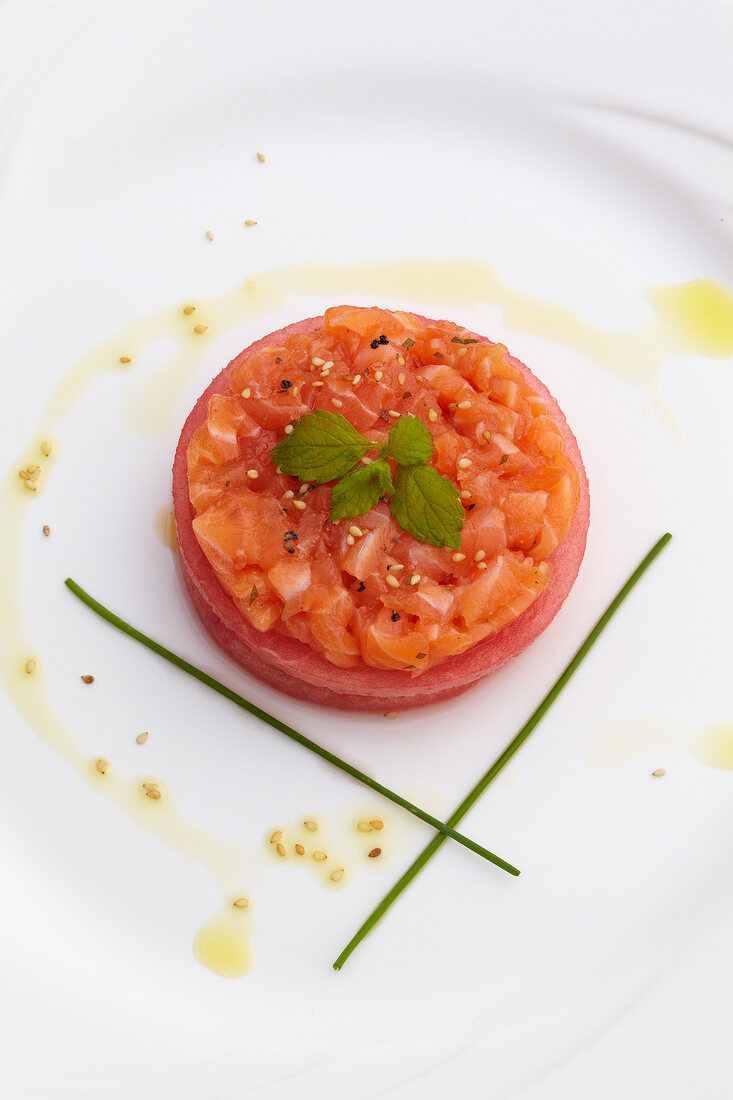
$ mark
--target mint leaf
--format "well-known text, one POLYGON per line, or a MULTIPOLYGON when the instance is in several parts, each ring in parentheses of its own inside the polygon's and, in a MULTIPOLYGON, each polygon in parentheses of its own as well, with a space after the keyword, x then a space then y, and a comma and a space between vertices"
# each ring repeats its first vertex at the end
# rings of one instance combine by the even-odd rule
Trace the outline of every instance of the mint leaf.
POLYGON ((403 466, 411 466, 419 463, 428 462, 433 452, 433 438, 429 430, 423 422, 412 414, 398 420, 391 429, 389 435, 387 443, 382 453, 387 457, 391 458, 403 466))
POLYGON ((464 512, 458 492, 453 482, 439 474, 433 466, 424 465, 398 466, 394 475, 395 490, 391 498, 391 512, 401 528, 412 535, 421 542, 440 547, 445 546, 459 550, 464 519, 464 512))
POLYGON ((359 468, 341 479, 332 489, 330 518, 334 522, 363 515, 376 505, 380 497, 386 493, 391 494, 394 490, 389 466, 384 459, 380 458, 367 466, 359 468))
POLYGON ((343 476, 354 466, 367 451, 378 446, 374 442, 367 440, 340 414, 319 410, 302 416, 295 424, 293 432, 277 444, 270 453, 274 461, 285 473, 309 482, 324 483, 343 476))

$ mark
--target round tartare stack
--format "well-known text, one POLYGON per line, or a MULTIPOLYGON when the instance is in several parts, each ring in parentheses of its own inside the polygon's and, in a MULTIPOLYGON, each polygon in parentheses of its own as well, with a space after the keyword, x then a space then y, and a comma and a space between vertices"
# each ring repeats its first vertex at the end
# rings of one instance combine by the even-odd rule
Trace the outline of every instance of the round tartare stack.
POLYGON ((179 440, 173 468, 173 500, 181 564, 188 591, 202 623, 220 646, 255 677, 295 697, 343 709, 385 711, 429 704, 461 693, 519 653, 547 627, 573 586, 584 553, 589 517, 589 489, 578 445, 558 405, 545 386, 503 347, 454 324, 404 312, 341 306, 268 335, 243 351, 216 377, 189 414, 179 440), (304 483, 280 470, 270 453, 304 415, 318 410, 339 414, 378 448, 401 417, 418 417, 433 435, 432 465, 454 484, 464 512, 459 548, 429 545, 400 527, 385 495, 367 514, 331 522, 331 484, 304 483))

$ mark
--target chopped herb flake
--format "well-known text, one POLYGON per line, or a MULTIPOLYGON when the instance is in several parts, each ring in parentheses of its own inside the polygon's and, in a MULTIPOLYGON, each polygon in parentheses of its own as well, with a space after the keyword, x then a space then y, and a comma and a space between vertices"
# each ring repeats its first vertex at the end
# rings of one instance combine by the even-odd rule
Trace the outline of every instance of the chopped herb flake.
POLYGON ((503 464, 504 463, 508 460, 509 456, 508 454, 503 454, 499 460, 499 464, 503 464))
POLYGON ((420 652, 416 654, 416 660, 420 660, 425 659, 426 655, 426 653, 420 652))
POLYGON ((463 338, 456 336, 451 339, 451 342, 466 345, 480 342, 477 338, 463 338))
POLYGON ((415 341, 409 338, 404 341, 402 345, 404 349, 409 350, 415 345, 415 341))
POLYGON ((255 602, 259 595, 257 587, 253 584, 250 596, 249 605, 251 606, 255 602))

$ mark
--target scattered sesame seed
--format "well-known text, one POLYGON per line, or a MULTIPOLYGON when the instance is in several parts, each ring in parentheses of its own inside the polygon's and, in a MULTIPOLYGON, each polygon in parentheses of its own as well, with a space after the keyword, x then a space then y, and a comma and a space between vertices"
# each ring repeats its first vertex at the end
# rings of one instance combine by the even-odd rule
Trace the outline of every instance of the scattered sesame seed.
POLYGON ((280 841, 282 837, 282 830, 277 830, 273 832, 270 838, 270 843, 274 844, 280 841))
POLYGON ((209 241, 213 241, 214 239, 214 234, 213 230, 209 229, 206 232, 206 237, 209 241))
POLYGON ((194 333, 201 334, 207 331, 208 326, 203 324, 197 324, 194 328, 194 333))
POLYGON ((147 797, 153 800, 159 800, 161 797, 161 793, 156 782, 147 782, 142 784, 142 787, 147 797))
POLYGON ((448 406, 449 411, 452 412, 456 409, 457 406, 455 402, 451 402, 448 406))
POLYGON ((467 458, 458 459, 457 466, 460 469, 465 469, 469 468, 472 464, 471 460, 467 458))
POLYGON ((31 658, 26 661, 24 666, 26 674, 31 675, 35 670, 37 666, 37 660, 31 658))
POLYGON ((388 412, 389 416, 395 418, 395 419, 400 417, 400 413, 397 411, 393 410, 389 410, 388 412))
POLYGON ((468 350, 466 347, 461 347, 457 349, 457 356, 461 356, 466 354, 468 350))
POLYGON ((323 369, 326 370, 330 370, 334 365, 334 361, 326 361, 323 365, 323 369))
POLYGON ((298 510, 305 510, 307 506, 306 502, 303 500, 297 500, 297 499, 293 501, 293 506, 298 510))
POLYGON ((418 584, 421 579, 421 575, 416 573, 411 576, 409 580, 409 584, 413 586, 418 584))
POLYGON ((356 525, 351 525, 348 532, 356 538, 360 538, 363 537, 364 533, 361 528, 356 525))
POLYGON ((326 853, 322 851, 315 851, 313 854, 313 859, 319 862, 326 861, 327 857, 326 853))
POLYGON ((482 431, 482 436, 486 443, 491 443, 492 436, 490 431, 486 430, 482 431))
POLYGON ((429 420, 433 423, 437 422, 438 418, 438 413, 432 408, 428 410, 428 416, 429 420))
POLYGON ((325 360, 321 358, 317 357, 313 357, 311 361, 312 365, 317 367, 321 367, 325 364, 325 360))
POLYGON ((360 821, 357 825, 357 829, 362 832, 371 832, 373 829, 372 825, 367 821, 360 821))
POLYGON ((128 364, 131 362, 131 358, 128 356, 120 356, 118 361, 122 364, 128 364))
POLYGON ((135 738, 137 744, 140 745, 144 744, 147 740, 149 735, 148 731, 144 731, 137 735, 136 740, 135 738))
POLYGON ((343 406, 343 402, 340 400, 336 398, 331 398, 331 402, 335 407, 340 408, 343 406))
POLYGON ((399 717, 399 711, 393 711, 385 713, 384 717, 388 719, 395 719, 399 717))
POLYGON ((661 777, 666 775, 666 769, 662 768, 658 768, 652 772, 652 776, 657 777, 661 777))
POLYGON ((258 471, 254 469, 249 469, 246 476, 253 480, 258 479, 259 475, 258 471))
POLYGON ((279 856, 284 857, 286 854, 286 850, 284 845, 280 841, 276 845, 276 851, 279 856))
POLYGON ((289 424, 285 426, 284 431, 285 435, 291 435, 294 430, 294 426, 290 424, 289 424))
POLYGON ((465 410, 471 408, 471 400, 464 400, 459 402, 457 406, 458 409, 465 410))
POLYGON ((182 311, 184 315, 188 316, 194 312, 196 307, 191 305, 188 305, 184 307, 182 311))
POLYGON ((330 877, 331 881, 338 882, 343 876, 344 872, 344 868, 338 868, 331 872, 330 877))
POLYGON ((360 382, 361 378, 361 374, 357 374, 352 380, 352 385, 356 385, 360 382))
POLYGON ((485 558, 486 554, 485 550, 481 549, 476 552, 474 556, 474 562, 480 562, 485 558))
POLYGON ((399 353, 397 356, 397 361, 400 366, 404 366, 405 361, 403 356, 399 353))
POLYGON ((23 483, 24 488, 29 491, 36 492, 38 487, 29 480, 24 480, 23 483))
POLYGON ((98 758, 95 763, 95 767, 98 773, 102 775, 106 774, 109 764, 107 760, 103 758, 98 758))
POLYGON ((460 493, 460 497, 463 499, 470 499, 471 495, 472 495, 470 491, 466 490, 462 490, 460 493))
POLYGON ((368 858, 376 858, 380 856, 382 851, 380 847, 376 847, 369 851, 368 858))
POLYGON ((298 491, 301 496, 307 493, 311 487, 310 483, 301 483, 298 491))
POLYGON ((318 829, 318 823, 312 820, 307 820, 303 823, 305 828, 309 831, 314 832, 318 829))
POLYGON ((250 387, 246 387, 242 392, 241 394, 242 398, 246 399, 250 398, 251 394, 251 389, 250 387))
POLYGON ((255 226, 257 225, 257 221, 252 219, 246 219, 244 223, 245 226, 250 227, 255 226))
POLYGON ((361 464, 367 466, 372 463, 373 459, 367 456, 363 456, 361 460, 361 464))
POLYGON ((40 475, 41 471, 39 466, 35 465, 29 465, 26 470, 27 475, 29 480, 33 482, 37 481, 40 475))
POLYGON ((256 154, 258 162, 263 163, 265 163, 266 159, 265 155, 261 152, 257 152, 257 154, 256 154))
POLYGON ((482 570, 483 570, 487 569, 488 565, 485 561, 482 561, 477 564, 477 569, 482 570))
POLYGON ((305 849, 303 845, 297 842, 294 846, 295 853, 301 856, 305 854, 305 849))
POLYGON ((400 588, 400 583, 398 579, 390 573, 386 576, 386 581, 388 585, 394 588, 400 588))
POLYGON ((18 475, 21 480, 28 481, 29 477, 27 470, 23 469, 18 471, 18 475))
POLYGON ((42 529, 44 536, 48 537, 50 534, 50 528, 48 525, 44 525, 42 529))
POLYGON ((52 443, 46 440, 41 443, 40 448, 41 453, 46 457, 50 456, 52 452, 52 443))
POLYGON ((382 377, 383 377, 383 373, 381 370, 377 370, 375 373, 374 377, 376 381, 381 381, 382 377))
POLYGON ((249 905, 249 900, 244 897, 239 897, 233 901, 233 907, 240 909, 246 909, 249 905))
POLYGON ((349 533, 346 536, 346 540, 347 545, 351 546, 355 545, 355 540, 354 536, 349 533))
POLYGON ((422 375, 418 374, 415 377, 417 381, 421 383, 424 382, 424 378, 422 375))
POLYGON ((451 555, 451 560, 454 562, 460 562, 465 560, 466 555, 460 552, 456 552, 451 555))
POLYGON ((381 830, 384 826, 384 822, 380 819, 373 819, 369 822, 374 830, 381 830))
POLYGON ((387 567, 392 572, 397 572, 403 569, 404 565, 401 563, 394 563, 387 567))
POLYGON ((324 383, 323 381, 316 380, 312 383, 314 387, 321 387, 325 384, 324 383))
POLYGON ((405 385, 406 377, 404 373, 399 373, 398 376, 398 384, 401 386, 405 385))
POLYGON ((80 678, 84 684, 92 684, 94 681, 94 675, 82 675, 80 678))

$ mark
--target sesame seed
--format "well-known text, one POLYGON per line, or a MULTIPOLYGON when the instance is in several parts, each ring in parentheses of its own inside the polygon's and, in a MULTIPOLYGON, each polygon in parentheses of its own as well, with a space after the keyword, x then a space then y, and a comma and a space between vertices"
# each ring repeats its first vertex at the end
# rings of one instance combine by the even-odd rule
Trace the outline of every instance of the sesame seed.
POLYGON ((340 408, 343 406, 343 402, 340 400, 336 398, 331 398, 331 402, 335 407, 340 408))
POLYGON ((137 744, 140 745, 144 744, 147 740, 149 735, 148 731, 144 731, 139 734, 135 739, 137 744))
POLYGON ((300 495, 305 495, 311 487, 310 483, 301 483, 298 491, 300 495))
POLYGON ((266 159, 265 155, 261 152, 257 152, 257 154, 256 154, 258 162, 263 163, 265 163, 266 159))
POLYGON ((465 347, 461 347, 457 349, 457 355, 460 356, 467 354, 468 348, 465 347))
POLYGON ((206 232, 206 237, 209 241, 213 241, 215 236, 213 230, 209 229, 206 232))
POLYGON ((334 361, 326 361, 323 365, 323 369, 326 370, 330 370, 334 365, 334 361))
POLYGON ((257 225, 257 221, 252 219, 246 219, 244 223, 245 226, 250 227, 255 226, 257 225))
POLYGON ((44 525, 42 529, 44 536, 48 537, 50 534, 50 528, 48 525, 44 525))
POLYGON ((285 847, 282 843, 278 842, 276 845, 276 851, 279 856, 283 857, 286 855, 286 851, 285 847))
POLYGON ((325 364, 325 360, 321 358, 317 357, 312 357, 311 364, 316 367, 321 367, 325 364))
POLYGON ((283 495, 283 499, 289 500, 293 498, 294 496, 294 491, 292 490, 287 490, 283 495))
POLYGON ((24 481, 28 481, 29 477, 27 470, 23 469, 18 471, 18 477, 24 481))
POLYGON ((94 675, 81 675, 81 679, 83 683, 88 685, 94 683, 94 675))
POLYGON ((314 832, 318 829, 318 823, 312 820, 307 820, 303 823, 305 828, 309 831, 314 832))
POLYGON ((420 383, 424 382, 424 378, 422 375, 418 374, 415 377, 417 382, 421 382, 420 383))
POLYGON ((24 480, 23 483, 24 488, 29 491, 36 492, 38 487, 29 480, 24 480))
POLYGON ((118 361, 122 364, 128 364, 131 362, 131 358, 128 356, 120 356, 118 361))
POLYGON ((451 402, 448 406, 449 411, 452 412, 456 409, 457 406, 455 402, 451 402))
POLYGON ((107 760, 103 758, 98 758, 95 763, 95 767, 98 773, 102 775, 106 774, 109 764, 107 760))
POLYGON ((346 541, 347 545, 351 546, 355 545, 355 540, 354 536, 349 533, 348 533, 346 537, 346 541))
POLYGON ((403 366, 405 362, 404 357, 400 354, 398 354, 397 359, 398 365, 403 366))
POLYGON ((233 907, 240 909, 246 909, 249 905, 249 900, 244 897, 239 897, 233 901, 233 907))
POLYGON ((402 570, 405 566, 401 563, 394 563, 387 568, 392 572, 396 572, 402 570))
POLYGON ((386 576, 386 581, 388 585, 394 588, 400 588, 400 583, 398 579, 390 573, 386 576))
POLYGON ((344 868, 339 868, 330 873, 330 877, 331 881, 338 882, 343 876, 344 872, 344 868))
POLYGON ((485 570, 488 567, 486 561, 482 561, 477 564, 477 569, 481 570, 485 570))
POLYGON ((486 443, 491 443, 492 436, 490 431, 486 430, 482 431, 482 436, 486 443))
POLYGON ((274 844, 280 841, 282 837, 282 830, 277 830, 272 833, 269 843, 274 844))
POLYGON ((290 424, 289 424, 285 426, 284 431, 285 435, 291 435, 294 430, 294 426, 290 424))
POLYGON ((293 501, 293 506, 298 510, 305 510, 307 506, 306 502, 303 500, 297 500, 297 499, 293 501))
POLYGON ((467 458, 458 459, 457 466, 460 469, 465 469, 469 468, 472 464, 471 460, 467 458))
POLYGON ((50 441, 43 441, 40 446, 40 451, 45 457, 49 457, 52 451, 52 445, 50 441))
POLYGON ((369 851, 368 858, 376 858, 380 856, 382 851, 380 847, 376 847, 369 851))
POLYGON ((400 413, 397 411, 393 410, 389 410, 389 416, 395 418, 395 419, 400 417, 400 413))
POLYGON ((294 846, 295 853, 301 856, 305 854, 305 849, 303 845, 297 842, 294 846))
POLYGON ((360 382, 361 378, 361 374, 357 374, 352 380, 352 385, 356 385, 360 382))
POLYGON ((373 828, 371 824, 367 821, 360 821, 357 825, 357 829, 362 832, 371 832, 373 828))
POLYGON ((188 316, 194 312, 196 307, 191 305, 188 305, 184 307, 182 311, 184 315, 188 316))
POLYGON ((364 533, 361 528, 355 525, 351 525, 348 532, 356 538, 360 538, 363 537, 364 533))
POLYGON ((242 398, 247 399, 251 396, 251 389, 250 387, 246 387, 242 392, 241 394, 242 398))
POLYGON ((37 660, 31 658, 26 661, 24 666, 26 674, 31 675, 35 670, 37 666, 37 660))
POLYGON ((484 559, 486 555, 485 550, 481 549, 476 552, 474 556, 474 562, 479 562, 484 559))
POLYGON ((464 400, 459 402, 457 406, 458 409, 465 410, 471 408, 471 402, 468 400, 464 400))
POLYGON ((369 822, 374 830, 381 830, 384 826, 384 822, 380 819, 373 819, 369 822))
POLYGON ((377 370, 374 375, 374 377, 376 381, 380 381, 383 377, 383 373, 381 370, 377 370))
POLYGON ((409 584, 413 586, 418 584, 421 579, 421 575, 416 573, 411 576, 409 580, 409 584))
POLYGON ((38 480, 41 472, 40 467, 36 465, 29 465, 26 470, 26 472, 28 479, 34 482, 38 480))
POLYGON ((399 373, 398 376, 398 384, 401 386, 405 385, 406 377, 404 373, 399 373))
POLYGON ((326 861, 327 857, 326 853, 322 851, 315 851, 313 854, 313 859, 319 862, 326 861))
POLYGON ((385 713, 384 717, 388 719, 395 719, 399 717, 399 711, 391 711, 386 713, 385 713))
POLYGON ((451 560, 456 563, 465 560, 466 555, 460 552, 456 552, 451 555, 451 560))
POLYGON ((429 420, 433 423, 437 422, 438 418, 438 414, 435 410, 431 408, 428 412, 428 416, 429 420))
POLYGON ((361 464, 367 466, 372 463, 373 460, 369 457, 367 456, 363 456, 361 460, 361 464))
POLYGON ((652 772, 652 776, 657 777, 661 777, 666 775, 666 769, 662 768, 658 768, 652 772))
POLYGON ((198 324, 194 328, 194 333, 201 334, 207 331, 208 325, 198 324))
POLYGON ((312 383, 314 387, 321 387, 325 384, 324 383, 323 381, 316 380, 312 383))
POLYGON ((247 472, 247 477, 253 480, 258 479, 259 475, 258 471, 254 469, 249 469, 247 472))
POLYGON ((157 788, 146 791, 146 797, 152 800, 160 800, 162 796, 160 791, 157 788))
POLYGON ((460 497, 463 499, 469 499, 472 495, 470 491, 466 490, 462 490, 460 493, 460 497))

